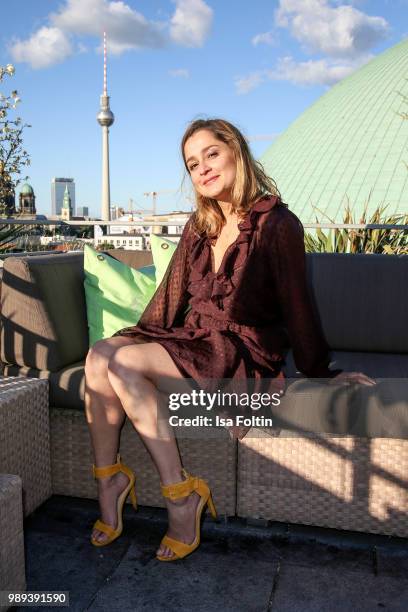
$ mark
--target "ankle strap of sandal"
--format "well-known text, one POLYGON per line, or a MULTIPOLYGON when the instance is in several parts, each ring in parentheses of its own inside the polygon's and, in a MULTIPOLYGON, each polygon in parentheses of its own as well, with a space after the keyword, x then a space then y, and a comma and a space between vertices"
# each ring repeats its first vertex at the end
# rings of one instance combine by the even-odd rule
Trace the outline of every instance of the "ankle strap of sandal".
POLYGON ((163 496, 168 498, 172 500, 176 500, 180 498, 185 497, 189 495, 197 489, 199 485, 198 478, 188 474, 185 469, 182 469, 182 473, 185 478, 185 480, 179 482, 174 484, 166 485, 161 485, 161 491, 163 496))
POLYGON ((117 455, 117 463, 110 465, 101 467, 97 467, 93 464, 93 476, 96 480, 96 478, 102 478, 107 477, 113 475, 121 470, 121 458, 119 452, 117 455))

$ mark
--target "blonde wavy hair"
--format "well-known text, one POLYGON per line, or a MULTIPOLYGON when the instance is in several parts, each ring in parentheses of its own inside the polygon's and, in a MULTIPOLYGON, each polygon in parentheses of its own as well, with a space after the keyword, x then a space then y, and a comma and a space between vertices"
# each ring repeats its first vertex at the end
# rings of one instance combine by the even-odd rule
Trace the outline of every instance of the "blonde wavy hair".
MULTIPOLYGON (((219 140, 225 143, 232 149, 236 164, 236 176, 232 191, 232 211, 242 216, 249 211, 254 203, 268 195, 276 195, 280 197, 280 193, 274 180, 267 175, 261 163, 254 159, 244 136, 234 125, 224 119, 214 118, 212 119, 198 119, 189 124, 183 136, 181 143, 181 151, 186 171, 190 175, 185 156, 185 145, 188 139, 196 132, 203 129, 208 130, 219 140)), ((217 237, 226 221, 217 200, 203 196, 195 189, 196 205, 197 209, 194 216, 194 228, 200 234, 204 233, 211 238, 217 237)))

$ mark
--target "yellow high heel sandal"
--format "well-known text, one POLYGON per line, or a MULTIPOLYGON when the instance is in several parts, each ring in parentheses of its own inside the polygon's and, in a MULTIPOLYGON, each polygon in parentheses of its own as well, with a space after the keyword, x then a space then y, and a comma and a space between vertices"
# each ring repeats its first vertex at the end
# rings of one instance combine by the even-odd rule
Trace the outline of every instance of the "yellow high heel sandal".
POLYGON ((91 543, 95 546, 104 546, 109 544, 119 537, 122 533, 123 527, 122 515, 123 511, 123 506, 129 494, 133 506, 136 511, 137 505, 135 486, 135 475, 132 470, 122 463, 120 453, 117 456, 117 463, 102 467, 97 467, 93 464, 93 477, 98 479, 107 477, 115 474, 119 472, 125 473, 129 477, 129 482, 127 486, 117 499, 117 528, 115 529, 111 526, 98 519, 95 523, 93 527, 106 534, 108 538, 102 541, 98 541, 93 537, 91 537, 91 543))
POLYGON ((171 549, 173 556, 169 557, 157 554, 156 558, 161 561, 174 561, 185 557, 193 552, 200 545, 200 521, 203 510, 207 504, 213 518, 216 519, 217 515, 209 487, 205 481, 198 477, 190 475, 183 469, 182 473, 186 480, 171 485, 161 486, 162 495, 172 500, 176 500, 188 496, 195 491, 201 498, 196 509, 195 533, 196 533, 194 541, 190 544, 183 543, 168 536, 164 536, 161 543, 171 549))

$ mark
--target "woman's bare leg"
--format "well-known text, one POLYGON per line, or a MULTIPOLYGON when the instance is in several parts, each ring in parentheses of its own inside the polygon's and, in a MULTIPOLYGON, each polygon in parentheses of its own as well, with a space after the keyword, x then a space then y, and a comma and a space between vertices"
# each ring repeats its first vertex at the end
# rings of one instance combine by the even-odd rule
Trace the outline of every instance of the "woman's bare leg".
MULTIPOLYGON (((169 390, 170 383, 167 379, 184 380, 182 375, 166 350, 158 342, 120 347, 114 352, 109 361, 108 368, 108 378, 122 405, 124 410, 149 451, 158 470, 162 485, 171 484, 182 480, 182 465, 177 445, 172 428, 169 425, 167 415, 158 422, 158 389, 164 391, 169 390)), ((200 497, 195 493, 174 503, 166 499, 169 516, 168 536, 190 544, 195 539, 195 511, 200 497)), ((157 553, 161 555, 172 556, 173 552, 162 544, 157 553)))
MULTIPOLYGON (((109 381, 107 372, 109 360, 114 352, 119 348, 134 343, 132 339, 118 336, 96 342, 88 353, 85 366, 85 411, 90 433, 94 456, 95 465, 99 467, 116 463, 116 459, 119 446, 120 432, 126 416, 120 401, 109 381)), ((129 481, 127 476, 122 473, 118 473, 111 477, 97 480, 98 494, 102 521, 117 528, 116 501, 121 492, 125 489, 129 481)), ((92 535, 97 540, 102 541, 107 538, 106 534, 94 529, 92 535)))

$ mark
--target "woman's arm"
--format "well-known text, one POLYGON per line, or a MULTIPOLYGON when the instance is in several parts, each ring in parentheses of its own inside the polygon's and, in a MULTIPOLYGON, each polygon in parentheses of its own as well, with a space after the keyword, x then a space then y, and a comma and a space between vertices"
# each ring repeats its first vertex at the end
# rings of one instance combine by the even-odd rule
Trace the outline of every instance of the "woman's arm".
POLYGON ((189 256, 191 249, 192 233, 192 224, 193 220, 191 216, 183 230, 182 235, 164 276, 158 288, 143 313, 138 324, 139 327, 154 326, 166 329, 183 324, 185 312, 188 302, 187 284, 189 269, 189 256))
POLYGON ((328 366, 330 361, 329 348, 308 290, 306 274, 306 262, 303 226, 295 214, 285 209, 281 209, 281 216, 273 226, 273 233, 274 255, 272 263, 278 296, 284 320, 287 328, 296 366, 302 373, 311 378, 332 378, 341 373, 342 369, 330 370, 328 366))

